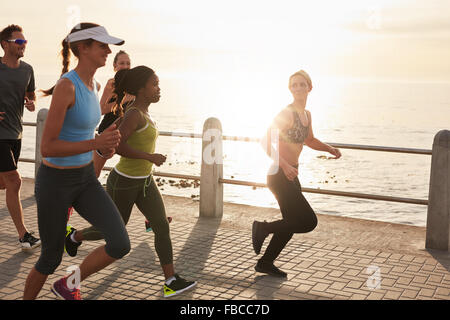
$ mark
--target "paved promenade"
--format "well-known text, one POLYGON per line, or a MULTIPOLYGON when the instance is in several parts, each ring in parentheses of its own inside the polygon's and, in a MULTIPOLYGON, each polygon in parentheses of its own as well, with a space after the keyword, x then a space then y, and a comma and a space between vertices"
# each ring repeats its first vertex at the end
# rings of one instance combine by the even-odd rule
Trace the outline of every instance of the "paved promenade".
MULTIPOLYGON (((176 270, 187 279, 198 280, 196 289, 168 299, 222 300, 235 299, 253 300, 290 299, 356 299, 360 300, 401 299, 415 300, 424 299, 450 299, 450 253, 425 250, 425 228, 322 215, 318 215, 319 223, 317 229, 308 234, 294 236, 275 264, 288 273, 288 278, 283 280, 255 272, 254 267, 258 257, 254 254, 251 243, 251 224, 254 219, 270 221, 279 217, 279 210, 226 203, 222 220, 198 218, 198 202, 187 198, 164 196, 167 212, 173 219, 171 230, 176 270)), ((132 250, 126 257, 82 282, 82 298, 107 300, 138 299, 164 299, 162 291, 163 276, 153 244, 154 234, 145 232, 144 218, 135 208, 127 228, 131 239, 132 250)), ((17 234, 5 204, 5 192, 0 190, 0 300, 22 299, 25 278, 39 256, 38 252, 31 254, 22 253, 18 246, 17 234)), ((79 264, 85 256, 103 242, 83 242, 77 257, 72 258, 65 254, 61 266, 49 278, 38 299, 53 300, 55 296, 49 291, 51 283, 66 274, 67 267, 79 264)), ((22 200, 27 226, 38 232, 33 180, 25 179, 22 188, 22 200)), ((69 222, 79 229, 88 224, 75 213, 69 222)))

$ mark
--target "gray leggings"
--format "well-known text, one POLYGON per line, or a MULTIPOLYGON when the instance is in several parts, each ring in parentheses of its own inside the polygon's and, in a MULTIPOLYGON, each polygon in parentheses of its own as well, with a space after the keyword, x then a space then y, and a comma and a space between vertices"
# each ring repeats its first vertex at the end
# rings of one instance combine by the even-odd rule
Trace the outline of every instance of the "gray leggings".
POLYGON ((95 174, 93 164, 91 163, 85 167, 73 169, 60 169, 52 168, 42 164, 39 169, 35 184, 35 193, 37 205, 39 232, 41 243, 41 255, 35 266, 36 270, 43 274, 49 275, 53 273, 61 262, 63 255, 67 221, 68 208, 73 207, 86 220, 92 225, 96 226, 105 236, 106 243, 105 248, 106 253, 112 258, 119 259, 126 255, 130 250, 130 241, 124 224, 116 207, 99 182, 95 174))

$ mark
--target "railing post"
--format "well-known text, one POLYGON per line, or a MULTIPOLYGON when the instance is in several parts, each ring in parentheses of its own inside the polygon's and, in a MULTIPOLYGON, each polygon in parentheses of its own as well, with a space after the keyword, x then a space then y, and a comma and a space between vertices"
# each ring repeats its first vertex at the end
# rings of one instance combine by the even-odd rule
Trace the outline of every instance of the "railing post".
POLYGON ((202 149, 202 159, 200 185, 200 217, 213 217, 217 218, 222 217, 223 211, 223 184, 219 182, 219 179, 223 178, 223 158, 222 145, 223 141, 222 136, 222 127, 220 121, 215 118, 210 118, 205 121, 203 128, 202 149))
POLYGON ((426 239, 426 248, 449 251, 450 247, 450 131, 446 130, 441 130, 435 136, 433 144, 432 153, 430 181, 428 211, 427 216, 426 239))
POLYGON ((35 154, 35 178, 36 178, 38 170, 42 161, 42 158, 40 150, 42 136, 44 129, 45 121, 47 117, 48 109, 44 108, 39 111, 37 115, 36 130, 35 154))

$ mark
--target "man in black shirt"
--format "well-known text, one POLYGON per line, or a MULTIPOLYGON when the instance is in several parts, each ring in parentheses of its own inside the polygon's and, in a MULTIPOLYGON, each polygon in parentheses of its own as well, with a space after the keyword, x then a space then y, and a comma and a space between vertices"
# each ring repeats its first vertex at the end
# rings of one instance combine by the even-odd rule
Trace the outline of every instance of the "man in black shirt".
POLYGON ((23 251, 30 251, 40 245, 40 240, 34 237, 27 229, 24 222, 23 212, 20 200, 20 189, 22 180, 17 169, 17 164, 21 150, 22 128, 22 122, 24 107, 31 111, 35 111, 35 85, 33 69, 31 65, 19 60, 23 57, 27 42, 24 37, 21 27, 16 25, 9 25, 0 32, 0 40, 1 46, 4 52, 4 56, 0 58, 0 189, 6 189, 6 202, 8 209, 19 235, 19 242, 23 251))

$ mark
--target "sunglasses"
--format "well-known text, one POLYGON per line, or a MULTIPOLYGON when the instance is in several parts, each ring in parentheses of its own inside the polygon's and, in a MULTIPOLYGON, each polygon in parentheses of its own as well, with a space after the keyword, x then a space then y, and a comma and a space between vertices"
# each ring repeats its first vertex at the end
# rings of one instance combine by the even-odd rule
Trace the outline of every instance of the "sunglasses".
POLYGON ((26 44, 27 44, 28 40, 22 39, 13 39, 9 40, 5 40, 8 42, 14 42, 14 43, 19 45, 26 44))

